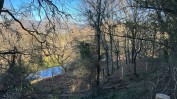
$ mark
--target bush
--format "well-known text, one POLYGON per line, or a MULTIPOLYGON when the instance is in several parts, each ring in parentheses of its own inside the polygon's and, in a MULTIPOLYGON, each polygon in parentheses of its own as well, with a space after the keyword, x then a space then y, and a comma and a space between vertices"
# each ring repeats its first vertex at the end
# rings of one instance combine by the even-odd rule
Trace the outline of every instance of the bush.
POLYGON ((28 75, 28 68, 21 66, 15 66, 13 67, 12 67, 8 70, 6 74, 2 80, 1 85, 3 85, 3 88, 1 90, 5 91, 7 93, 5 93, 7 97, 11 97, 15 96, 15 97, 19 96, 17 97, 22 97, 26 94, 27 94, 31 93, 32 89, 32 87, 30 83, 26 78, 25 80, 27 73, 28 75))
POLYGON ((85 60, 82 59, 76 64, 75 68, 76 66, 76 68, 73 73, 73 75, 79 78, 85 79, 84 78, 86 79, 89 78, 93 75, 93 77, 95 73, 96 74, 94 63, 93 61, 92 63, 92 61, 88 59, 83 59, 85 60))

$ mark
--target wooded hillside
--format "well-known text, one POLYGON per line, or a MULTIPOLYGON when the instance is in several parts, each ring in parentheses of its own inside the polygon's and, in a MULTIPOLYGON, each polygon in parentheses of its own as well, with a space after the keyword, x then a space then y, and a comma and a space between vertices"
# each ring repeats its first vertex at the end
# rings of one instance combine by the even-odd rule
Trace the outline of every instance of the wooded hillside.
POLYGON ((58 99, 62 98, 65 99, 78 99, 82 98, 95 99, 155 99, 157 93, 168 95, 172 99, 176 99, 177 95, 177 41, 177 0, 20 0, 16 1, 12 0, 0 0, 0 86, 0 96, 3 99, 58 99), (55 74, 51 71, 52 76, 46 78, 40 75, 40 72, 47 70, 48 68, 59 67, 63 67, 59 74, 55 74))

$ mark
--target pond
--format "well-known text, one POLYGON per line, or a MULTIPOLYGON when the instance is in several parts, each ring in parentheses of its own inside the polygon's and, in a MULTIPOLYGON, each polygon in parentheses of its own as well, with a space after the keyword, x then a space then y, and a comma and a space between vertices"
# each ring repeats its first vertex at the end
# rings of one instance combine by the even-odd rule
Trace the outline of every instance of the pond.
POLYGON ((61 74, 63 70, 62 66, 56 66, 51 68, 50 68, 36 72, 37 73, 32 73, 27 77, 26 78, 26 79, 31 80, 33 80, 41 78, 46 78, 61 74))

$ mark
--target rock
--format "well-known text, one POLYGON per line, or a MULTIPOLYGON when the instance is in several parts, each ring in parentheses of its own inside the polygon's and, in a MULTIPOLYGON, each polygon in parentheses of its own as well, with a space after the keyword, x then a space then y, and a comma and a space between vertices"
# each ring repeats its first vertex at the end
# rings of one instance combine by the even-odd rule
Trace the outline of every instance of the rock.
POLYGON ((155 99, 169 99, 171 98, 167 95, 159 93, 158 94, 157 92, 156 97, 155 99))

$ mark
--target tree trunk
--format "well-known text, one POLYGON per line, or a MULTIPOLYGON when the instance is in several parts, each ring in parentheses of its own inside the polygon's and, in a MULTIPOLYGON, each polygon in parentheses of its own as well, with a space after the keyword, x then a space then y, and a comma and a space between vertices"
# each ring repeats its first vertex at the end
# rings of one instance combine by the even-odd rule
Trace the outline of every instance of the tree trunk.
POLYGON ((137 50, 133 59, 134 64, 133 62, 134 66, 134 75, 138 77, 137 71, 136 67, 137 69, 137 61, 136 63, 137 55, 140 53, 141 49, 141 45, 139 49, 138 50, 138 52, 137 50))
POLYGON ((152 53, 152 58, 154 58, 155 51, 155 47, 156 35, 156 31, 157 33, 156 28, 155 26, 154 31, 153 40, 152 53))
MULTIPOLYGON (((168 62, 168 48, 164 47, 163 51, 164 55, 164 59, 167 64, 168 62)), ((164 44, 168 46, 168 40, 166 38, 164 41, 164 44)))
POLYGON ((110 62, 111 66, 111 71, 112 75, 114 71, 113 60, 113 52, 112 54, 113 50, 113 46, 112 48, 113 44, 113 35, 112 37, 113 33, 112 34, 113 30, 112 28, 113 28, 111 24, 109 27, 110 43, 110 60, 111 64, 110 62))
POLYGON ((105 38, 105 34, 103 34, 103 36, 101 40, 102 40, 102 44, 105 51, 106 57, 106 70, 107 76, 110 76, 109 69, 109 54, 108 45, 105 38))
POLYGON ((125 38, 124 45, 125 43, 124 48, 125 57, 126 65, 128 63, 128 59, 127 50, 127 38, 125 38))
POLYGON ((109 69, 109 57, 108 50, 106 50, 106 60, 107 72, 107 76, 110 76, 109 69))
MULTIPOLYGON (((134 63, 135 51, 136 50, 135 47, 135 39, 132 39, 132 43, 131 56, 131 62, 134 63)), ((133 37, 134 37, 134 36, 133 35, 133 37)))
POLYGON ((98 11, 97 15, 98 13, 97 20, 97 25, 96 30, 96 34, 97 38, 96 36, 97 40, 97 78, 96 76, 97 80, 96 82, 97 86, 99 86, 100 78, 100 61, 101 57, 100 52, 100 42, 101 32, 100 27, 101 21, 100 23, 101 19, 100 21, 101 17, 101 1, 103 0, 97 0, 98 2, 98 11))
POLYGON ((127 52, 128 60, 129 64, 131 61, 130 54, 130 50, 128 45, 130 44, 128 42, 127 47, 127 52))
MULTIPOLYGON (((11 55, 11 60, 9 66, 9 68, 7 72, 8 74, 12 74, 10 73, 12 72, 14 67, 15 67, 16 61, 15 63, 16 57, 16 53, 15 53, 11 55)), ((17 47, 16 49, 15 45, 13 51, 16 52, 17 52, 17 47)))
POLYGON ((4 4, 4 0, 0 0, 0 13, 1 15, 1 11, 2 9, 4 4))
POLYGON ((115 43, 116 51, 116 61, 117 69, 119 69, 119 41, 117 41, 117 48, 115 43))
POLYGON ((117 62, 116 60, 117 69, 119 69, 119 53, 120 52, 116 51, 116 58, 117 62))

